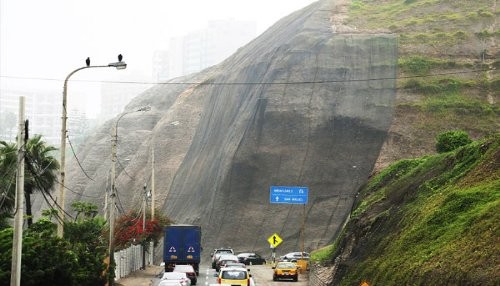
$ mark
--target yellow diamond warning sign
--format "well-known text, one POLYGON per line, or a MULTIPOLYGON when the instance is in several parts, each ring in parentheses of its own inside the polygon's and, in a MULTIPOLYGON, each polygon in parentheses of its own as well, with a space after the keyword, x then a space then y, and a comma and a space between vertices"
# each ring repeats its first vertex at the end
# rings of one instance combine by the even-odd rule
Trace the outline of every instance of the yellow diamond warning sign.
POLYGON ((280 236, 276 233, 272 235, 266 240, 269 242, 271 246, 276 247, 283 241, 280 236))

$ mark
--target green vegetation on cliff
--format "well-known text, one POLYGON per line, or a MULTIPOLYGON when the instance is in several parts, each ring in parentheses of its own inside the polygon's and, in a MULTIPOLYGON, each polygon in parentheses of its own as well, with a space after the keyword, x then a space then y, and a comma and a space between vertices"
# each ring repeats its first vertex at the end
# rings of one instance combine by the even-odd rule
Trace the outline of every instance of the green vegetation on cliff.
POLYGON ((499 75, 498 46, 500 31, 495 23, 498 16, 495 0, 352 0, 345 24, 362 33, 385 32, 397 34, 399 39, 399 58, 398 87, 392 132, 380 157, 387 169, 378 169, 361 191, 347 224, 334 244, 314 253, 312 258, 327 264, 333 268, 333 285, 360 285, 361 280, 373 285, 500 285, 500 226, 500 140, 499 75), (436 154, 436 135, 449 130, 464 130, 474 138, 487 138, 470 143, 453 151, 436 154))
POLYGON ((464 130, 470 134, 472 138, 482 138, 498 131, 500 127, 500 107, 498 103, 500 98, 499 48, 500 32, 496 23, 499 13, 496 8, 496 1, 487 0, 353 0, 349 7, 348 17, 344 24, 353 27, 360 33, 383 32, 398 34, 399 44, 399 74, 397 98, 393 128, 396 138, 389 142, 398 142, 402 146, 389 146, 393 150, 385 164, 399 159, 423 156, 433 151, 433 139, 437 134, 447 130, 464 130))
POLYGON ((334 255, 332 261, 336 266, 335 285, 359 285, 359 281, 366 280, 372 285, 499 285, 500 279, 498 262, 500 258, 500 149, 500 135, 496 135, 484 140, 474 142, 450 152, 395 163, 372 178, 361 192, 361 198, 354 210, 350 220, 332 249, 327 250, 334 255))

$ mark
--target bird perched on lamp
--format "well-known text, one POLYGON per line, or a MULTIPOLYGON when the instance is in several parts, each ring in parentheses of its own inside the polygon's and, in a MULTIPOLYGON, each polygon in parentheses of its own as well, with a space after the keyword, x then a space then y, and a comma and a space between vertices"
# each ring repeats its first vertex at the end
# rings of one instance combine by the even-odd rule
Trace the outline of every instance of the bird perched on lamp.
POLYGON ((119 54, 118 57, 118 61, 121 62, 123 58, 122 54, 119 54))
POLYGON ((86 66, 89 67, 90 65, 90 59, 91 58, 87 57, 86 62, 86 66))

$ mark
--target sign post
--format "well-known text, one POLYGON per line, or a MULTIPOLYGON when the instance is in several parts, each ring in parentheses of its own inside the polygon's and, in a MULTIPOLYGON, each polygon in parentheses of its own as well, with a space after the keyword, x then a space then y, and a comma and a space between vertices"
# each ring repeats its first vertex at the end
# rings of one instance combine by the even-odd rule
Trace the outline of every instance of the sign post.
MULTIPOLYGON (((308 196, 309 190, 307 187, 289 186, 270 186, 270 204, 303 204, 303 218, 301 230, 301 248, 302 254, 304 253, 305 235, 306 205, 308 201, 308 196)), ((275 240, 271 241, 274 236, 272 236, 267 240, 272 246, 276 247, 281 241, 277 245, 275 240)), ((274 248, 273 250, 273 256, 274 254, 274 248)), ((273 234, 276 236, 278 234, 273 234)))
POLYGON ((267 240, 269 243, 272 250, 272 257, 273 265, 275 262, 275 250, 278 245, 282 243, 283 240, 281 238, 277 233, 272 234, 267 240))

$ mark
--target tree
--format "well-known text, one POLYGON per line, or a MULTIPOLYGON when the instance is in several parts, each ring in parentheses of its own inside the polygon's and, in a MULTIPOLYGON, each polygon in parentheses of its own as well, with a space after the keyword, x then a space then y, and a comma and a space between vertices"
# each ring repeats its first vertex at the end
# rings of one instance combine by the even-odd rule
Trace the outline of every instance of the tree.
MULTIPOLYGON (((104 285, 107 280, 104 275, 106 268, 104 261, 107 254, 107 239, 105 221, 101 216, 85 217, 77 221, 70 221, 66 222, 64 237, 59 239, 56 234, 56 224, 50 221, 49 217, 54 214, 53 208, 42 212, 48 217, 43 217, 32 225, 23 235, 23 243, 21 280, 23 285, 74 285, 85 286, 104 285)), ((9 285, 11 265, 13 231, 12 227, 0 231, 0 286, 9 285)))
POLYGON ((4 228, 7 224, 6 225, 6 220, 11 217, 15 204, 16 175, 17 153, 17 149, 15 144, 10 144, 0 140, 0 211, 0 228, 4 228))
MULTIPOLYGON (((70 244, 62 239, 58 238, 55 234, 55 224, 43 219, 41 219, 23 234, 23 243, 21 273, 21 277, 22 285, 30 286, 41 285, 74 285, 72 275, 78 269, 79 264, 74 253, 70 249, 70 244)), ((10 277, 10 271, 13 230, 11 227, 0 231, 0 285, 9 285, 10 277)))
POLYGON ((75 219, 75 221, 77 221, 81 213, 82 214, 83 212, 84 218, 93 218, 97 215, 98 211, 98 207, 94 204, 86 202, 78 201, 74 201, 71 206, 77 213, 75 219))
POLYGON ((439 134, 436 138, 436 152, 441 153, 452 151, 460 147, 471 143, 472 141, 469 136, 465 131, 449 131, 439 134))
POLYGON ((29 139, 26 145, 25 184, 26 213, 28 222, 28 227, 32 225, 33 222, 31 206, 31 194, 37 191, 45 193, 49 193, 56 181, 57 177, 56 171, 59 169, 59 163, 50 153, 57 150, 55 147, 47 145, 42 139, 42 135, 35 135, 34 137, 29 139))
MULTIPOLYGON (((59 163, 50 153, 56 150, 55 147, 47 145, 42 139, 42 135, 35 135, 33 138, 29 139, 26 145, 25 160, 25 168, 24 189, 26 208, 26 213, 28 220, 28 227, 32 225, 31 194, 38 191, 49 193, 56 181, 57 176, 56 172, 59 168, 59 163)), ((0 141, 0 169, 2 176, 0 179, 0 189, 2 198, 5 202, 1 204, 0 211, 0 219, 5 217, 11 214, 14 206, 15 200, 16 165, 17 159, 17 144, 0 141)))
POLYGON ((86 217, 77 221, 67 221, 65 224, 64 238, 70 243, 72 251, 76 256, 80 266, 73 274, 74 285, 103 285, 107 279, 103 274, 106 270, 106 265, 104 261, 107 254, 108 247, 105 226, 106 222, 101 216, 95 217, 86 217))
POLYGON ((150 220, 146 219, 146 223, 144 227, 142 213, 132 211, 127 214, 123 215, 117 219, 115 235, 115 244, 117 248, 125 248, 134 243, 139 244, 139 243, 144 244, 153 241, 156 245, 163 233, 163 227, 171 223, 170 219, 164 216, 158 216, 158 218, 154 220, 150 220))

